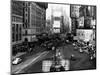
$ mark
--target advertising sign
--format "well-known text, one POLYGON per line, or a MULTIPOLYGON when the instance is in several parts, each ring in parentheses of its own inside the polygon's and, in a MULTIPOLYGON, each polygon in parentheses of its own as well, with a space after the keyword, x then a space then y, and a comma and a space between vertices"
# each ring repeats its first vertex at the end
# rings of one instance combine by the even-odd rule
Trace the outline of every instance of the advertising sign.
POLYGON ((93 40, 93 30, 80 29, 77 29, 77 36, 79 40, 87 41, 92 40, 93 40))
POLYGON ((78 19, 79 25, 78 27, 84 27, 84 17, 81 17, 78 19))

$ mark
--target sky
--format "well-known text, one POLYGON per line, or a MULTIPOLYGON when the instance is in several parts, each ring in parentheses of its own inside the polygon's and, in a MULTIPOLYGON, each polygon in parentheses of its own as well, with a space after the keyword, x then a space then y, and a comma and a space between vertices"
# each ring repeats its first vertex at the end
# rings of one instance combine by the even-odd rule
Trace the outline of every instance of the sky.
MULTIPOLYGON (((65 4, 67 5, 63 4, 48 4, 48 7, 46 11, 46 19, 50 18, 51 16, 52 11, 51 10, 53 9, 58 11, 59 12, 59 10, 63 10, 66 14, 66 16, 70 17, 70 5, 65 4)), ((57 15, 58 14, 59 16, 59 13, 56 14, 57 15)))

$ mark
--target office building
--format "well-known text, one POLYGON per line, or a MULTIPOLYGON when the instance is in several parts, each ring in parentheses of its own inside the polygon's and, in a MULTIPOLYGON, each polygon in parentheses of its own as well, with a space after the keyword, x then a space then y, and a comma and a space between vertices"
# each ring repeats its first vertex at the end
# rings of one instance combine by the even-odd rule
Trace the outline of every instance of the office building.
POLYGON ((42 3, 32 2, 28 2, 26 1, 24 5, 24 22, 23 29, 24 27, 23 32, 23 41, 29 41, 30 42, 38 40, 36 38, 37 33, 38 34, 40 34, 45 32, 46 17, 46 10, 48 6, 48 4, 46 3, 42 3))
POLYGON ((22 36, 23 22, 23 2, 22 1, 12 0, 11 3, 11 24, 12 32, 11 30, 12 41, 12 45, 14 45, 22 43, 22 36))

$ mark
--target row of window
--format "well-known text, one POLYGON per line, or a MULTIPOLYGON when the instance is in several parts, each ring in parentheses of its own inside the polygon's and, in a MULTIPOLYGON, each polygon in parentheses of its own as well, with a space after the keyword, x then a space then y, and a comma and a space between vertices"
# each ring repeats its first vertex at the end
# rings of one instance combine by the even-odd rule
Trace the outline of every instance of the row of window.
POLYGON ((23 19, 18 17, 12 16, 12 22, 23 22, 23 19))
POLYGON ((36 29, 29 30, 25 30, 24 36, 25 35, 31 34, 29 35, 33 34, 36 34, 41 32, 42 30, 40 28, 36 28, 36 29))
POLYGON ((22 3, 18 2, 20 3, 13 2, 12 5, 12 13, 14 13, 14 14, 22 16, 23 14, 23 8, 22 3))
MULTIPOLYGON (((38 5, 35 5, 33 3, 30 9, 31 9, 31 13, 30 16, 31 14, 31 27, 33 28, 38 27, 36 28, 36 33, 37 32, 41 32, 41 28, 42 25, 44 22, 45 18, 45 14, 44 10, 38 7, 38 5), (40 28, 40 29, 37 29, 38 28, 40 28)), ((25 21, 24 26, 23 24, 24 28, 28 28, 29 24, 28 19, 29 21, 29 17, 27 16, 30 15, 26 13, 25 16, 26 17, 24 21, 25 21)), ((26 6, 25 11, 26 12, 30 13, 29 11, 28 10, 28 6, 26 2, 26 6)), ((35 31, 34 30, 34 32, 35 32, 35 31)), ((27 33, 27 32, 26 31, 26 33, 27 33)))
POLYGON ((21 40, 22 36, 22 31, 21 24, 12 24, 12 42, 19 41, 21 40))

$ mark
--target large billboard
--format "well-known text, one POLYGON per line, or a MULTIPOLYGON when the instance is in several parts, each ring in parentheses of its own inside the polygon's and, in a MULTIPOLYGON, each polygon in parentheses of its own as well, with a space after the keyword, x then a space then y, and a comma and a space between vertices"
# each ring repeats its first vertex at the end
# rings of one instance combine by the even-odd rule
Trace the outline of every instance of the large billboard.
POLYGON ((53 25, 53 29, 55 26, 56 28, 60 28, 60 21, 58 20, 59 21, 54 21, 53 25))
POLYGON ((91 29, 77 29, 77 36, 79 40, 81 40, 86 41, 93 40, 93 30, 91 29))

